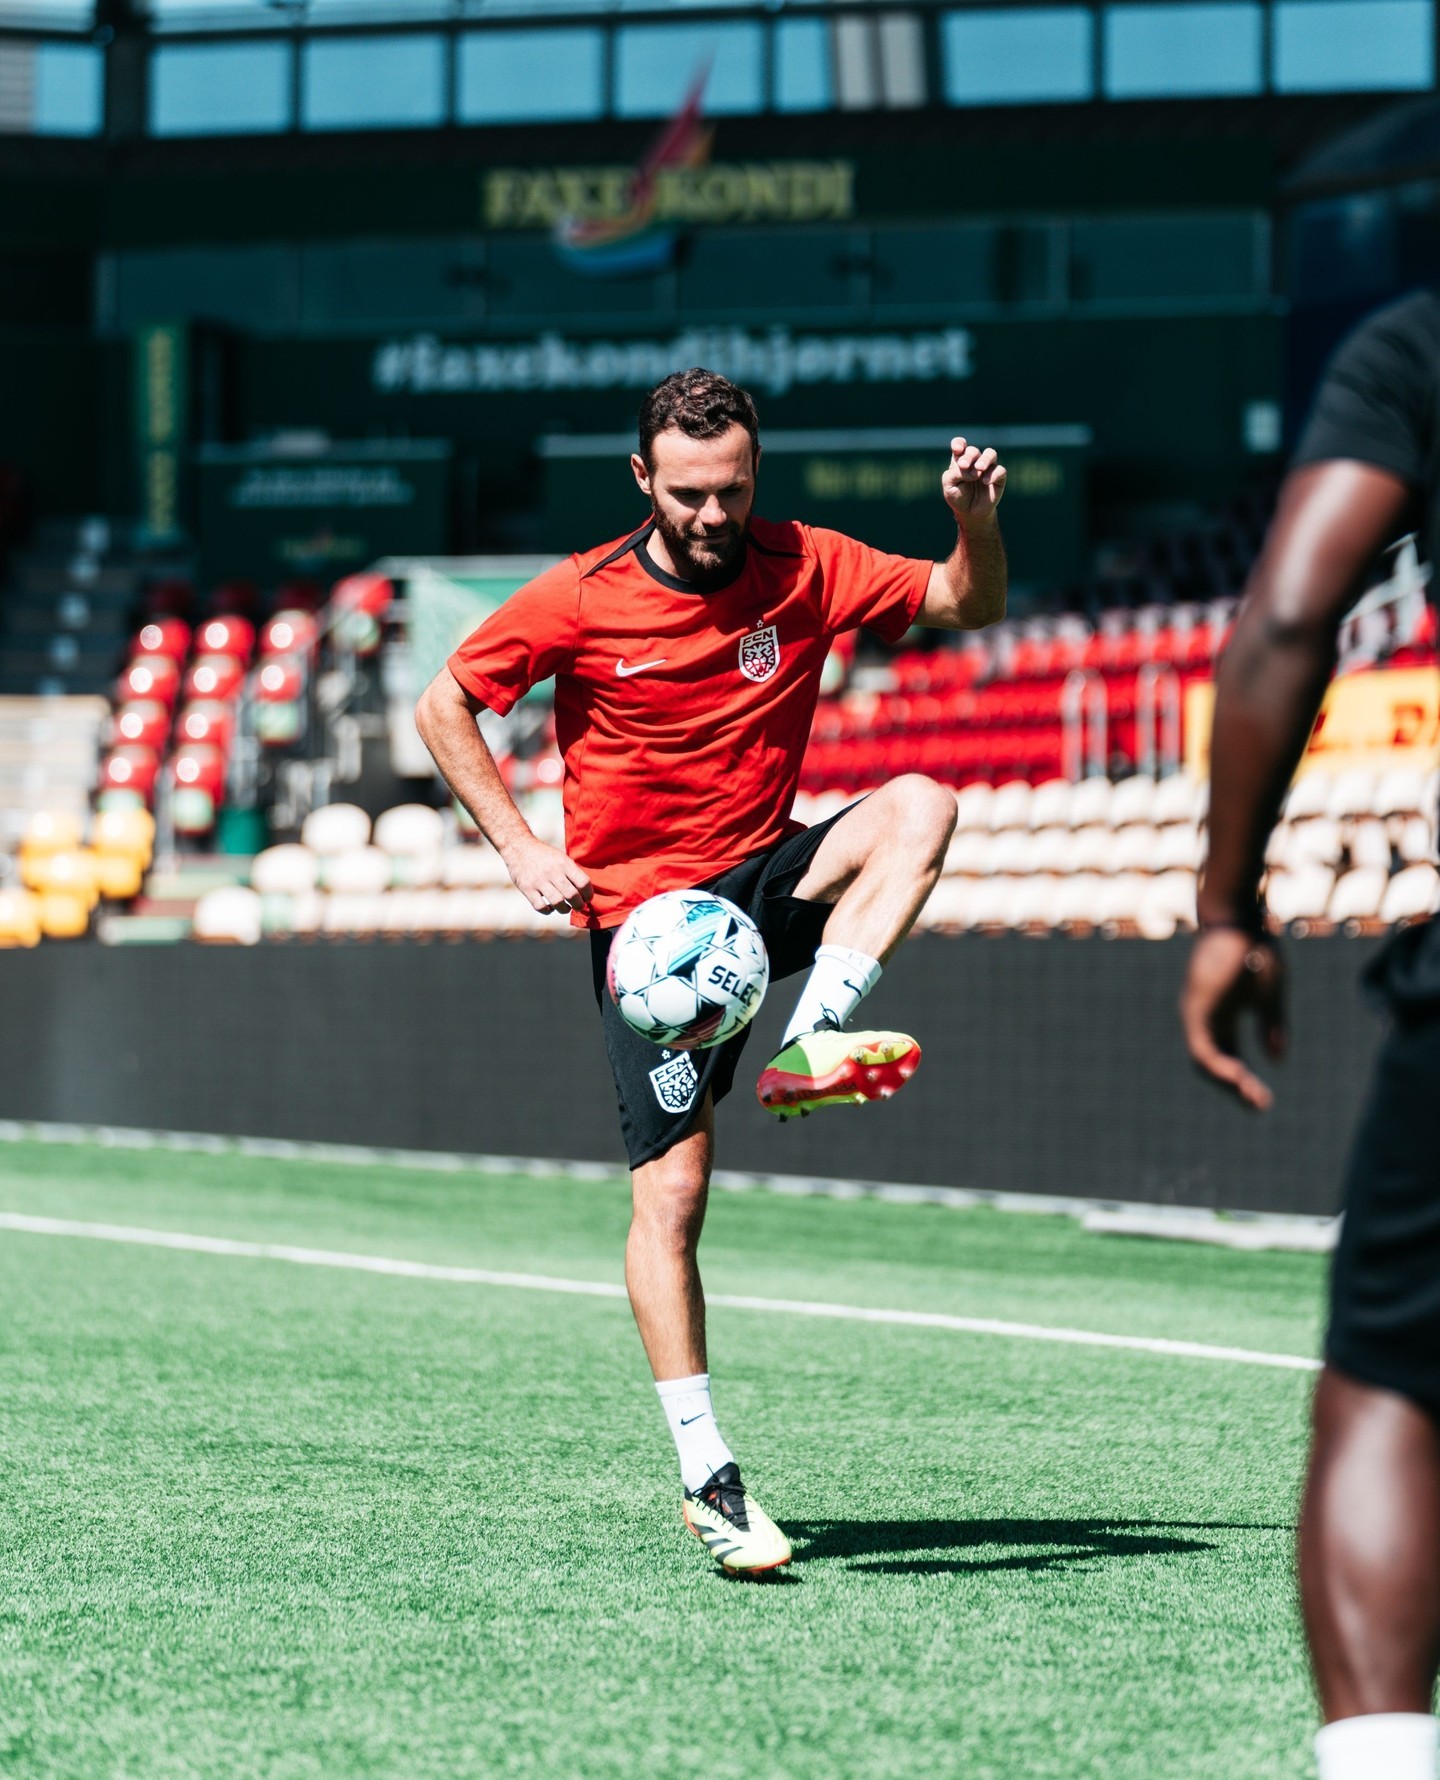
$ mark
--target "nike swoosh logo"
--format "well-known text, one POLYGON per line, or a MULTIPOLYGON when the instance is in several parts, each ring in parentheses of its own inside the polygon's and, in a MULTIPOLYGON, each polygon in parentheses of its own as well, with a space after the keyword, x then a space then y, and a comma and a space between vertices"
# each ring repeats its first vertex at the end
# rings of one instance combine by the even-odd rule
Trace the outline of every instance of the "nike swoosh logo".
POLYGON ((706 1412, 701 1412, 695 1416, 688 1418, 681 1418, 680 1426, 688 1426, 698 1420, 703 1418, 706 1412))
POLYGON ((615 670, 617 677, 627 677, 664 664, 669 658, 661 658, 637 664, 627 664, 622 657, 616 664, 615 670))

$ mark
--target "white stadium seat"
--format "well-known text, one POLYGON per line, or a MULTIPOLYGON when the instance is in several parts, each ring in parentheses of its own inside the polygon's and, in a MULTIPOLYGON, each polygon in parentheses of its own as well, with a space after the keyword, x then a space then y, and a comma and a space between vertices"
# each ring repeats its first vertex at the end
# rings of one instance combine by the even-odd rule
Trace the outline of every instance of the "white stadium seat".
POLYGON ((1064 826, 1069 824, 1069 810, 1073 787, 1067 780, 1056 779, 1048 781, 1036 787, 1030 805, 1029 822, 1032 829, 1042 829, 1054 826, 1064 826))
POLYGON ((353 851, 366 845, 370 839, 371 825, 369 816, 357 806, 342 803, 324 806, 311 812, 306 818, 301 830, 301 842, 318 855, 327 856, 353 851))
POLYGON ((1175 773, 1157 783, 1150 814, 1151 821, 1158 827, 1173 823, 1189 823, 1197 820, 1202 811, 1199 786, 1185 773, 1175 773))
POLYGON ((1396 850, 1406 864, 1434 863, 1436 851, 1435 831, 1430 817, 1420 814, 1394 820, 1397 824, 1392 835, 1396 850))
POLYGON ((1112 836, 1108 827, 1093 825, 1076 830, 1073 834, 1068 869, 1072 872, 1104 872, 1108 870, 1112 836))
POLYGON ((990 808, 994 798, 994 788, 985 782, 978 782, 963 788, 957 795, 957 827, 960 831, 988 829, 990 825, 990 808))
POLYGON ((1185 823, 1175 823, 1159 829, 1156 834, 1153 870, 1157 872, 1180 870, 1191 872, 1197 871, 1203 860, 1205 847, 1204 832, 1196 825, 1185 823))
POLYGON ((1365 769, 1354 769, 1341 774, 1333 783, 1327 800, 1325 814, 1335 819, 1367 815, 1372 812, 1377 792, 1377 779, 1374 773, 1365 769))
POLYGON ((1156 794, 1156 785, 1154 780, 1141 774, 1122 781, 1115 785, 1110 802, 1108 820, 1111 827, 1118 829, 1134 823, 1150 823, 1156 794))
POLYGON ((263 850, 254 857, 251 869, 251 885, 261 895, 280 894, 295 896, 313 890, 317 884, 320 866, 318 857, 306 846, 295 844, 281 844, 263 850))
POLYGON ((1291 788, 1286 798, 1283 811, 1285 819, 1292 823, 1308 817, 1319 817, 1326 814, 1332 782, 1329 775, 1321 771, 1312 771, 1302 776, 1291 788))
POLYGON ((1387 925, 1406 920, 1415 920, 1433 913, 1440 898, 1440 875, 1432 865, 1422 864, 1407 867, 1391 878, 1381 905, 1381 918, 1387 925))
POLYGON ((1391 844, 1385 823, 1377 818, 1369 817, 1354 822, 1350 825, 1346 844, 1352 868, 1373 870, 1388 876, 1391 863, 1391 844))
POLYGON ((1290 827, 1290 842, 1286 862, 1289 870, 1299 870, 1306 864, 1320 864, 1332 866, 1339 862, 1343 845, 1343 836, 1339 822, 1326 816, 1291 822, 1290 827))
POLYGON ((391 880, 392 864, 389 856, 376 847, 363 846, 322 859, 321 878, 326 888, 338 894, 353 895, 377 895, 387 888, 391 880))
POLYGON ((390 855, 425 856, 439 854, 445 842, 445 821, 440 811, 425 805, 412 803, 392 807, 381 814, 374 824, 373 843, 390 855))
POLYGON ((1109 781, 1101 778, 1090 778, 1082 781, 1074 787, 1070 803, 1069 819, 1072 827, 1077 829, 1108 822, 1110 803, 1113 789, 1109 781))
POLYGON ((197 940, 219 943, 256 945, 263 936, 263 900, 253 889, 232 885, 210 890, 200 897, 195 906, 192 931, 197 940))
POLYGON ((1023 829, 1006 829, 993 836, 987 867, 988 871, 996 874, 1023 877, 1034 869, 1032 862, 1033 840, 1030 833, 1023 829))
POLYGON ((1093 873, 1077 872, 1061 880, 1051 904, 1052 920, 1057 927, 1097 924, 1099 918, 1097 913, 1098 901, 1104 879, 1093 873))
POLYGON ((1110 856, 1112 871, 1150 873, 1158 869, 1157 862, 1161 833, 1147 823, 1137 822, 1118 830, 1110 856))
POLYGON ((1284 925, 1300 920, 1316 921, 1324 920, 1335 881, 1335 872, 1326 865, 1308 864, 1297 870, 1271 873, 1266 890, 1266 903, 1273 916, 1284 925))
POLYGON ((441 883, 453 888, 475 888, 498 887, 509 882, 508 873, 498 853, 489 844, 472 844, 450 847, 443 855, 441 869, 441 883))
POLYGON ((1028 781, 1014 780, 1001 786, 996 790, 989 814, 991 830, 996 831, 1027 826, 1033 793, 1028 781))
POLYGON ((1068 870, 1072 839, 1069 831, 1062 827, 1050 827, 1035 832, 1032 839, 1031 857, 1031 870, 1040 873, 1059 875, 1068 870))
POLYGON ((1379 779, 1371 806, 1371 813, 1378 817, 1405 816, 1427 812, 1426 775, 1415 768, 1397 768, 1384 773, 1379 779))
POLYGON ((1363 868, 1348 871, 1336 882, 1327 909, 1328 918, 1336 924, 1351 920, 1364 921, 1377 919, 1388 884, 1388 869, 1363 868))

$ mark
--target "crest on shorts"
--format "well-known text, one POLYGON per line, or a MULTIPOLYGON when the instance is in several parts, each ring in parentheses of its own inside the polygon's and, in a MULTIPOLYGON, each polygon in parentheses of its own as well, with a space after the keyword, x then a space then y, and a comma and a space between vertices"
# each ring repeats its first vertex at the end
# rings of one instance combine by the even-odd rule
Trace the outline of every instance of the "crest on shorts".
POLYGON ((774 675, 779 665, 780 651, 776 626, 772 625, 755 630, 741 638, 739 649, 739 666, 742 674, 750 680, 758 683, 766 681, 774 675))
POLYGON ((698 1086, 698 1074, 693 1060, 688 1053, 681 1053, 648 1073, 659 1104, 667 1113, 678 1114, 689 1110, 694 1100, 698 1086))

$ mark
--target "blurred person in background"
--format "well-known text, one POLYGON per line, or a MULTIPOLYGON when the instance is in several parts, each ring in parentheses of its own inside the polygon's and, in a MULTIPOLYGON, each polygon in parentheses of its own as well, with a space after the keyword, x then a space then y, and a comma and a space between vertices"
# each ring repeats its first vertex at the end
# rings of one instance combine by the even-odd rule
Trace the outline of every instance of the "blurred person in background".
MULTIPOLYGON (((1349 1162, 1298 1547, 1304 1623, 1325 1722, 1315 1741, 1320 1780, 1436 1780, 1438 1725, 1431 1708, 1440 1650, 1440 924, 1432 920, 1397 935, 1367 974, 1392 1015, 1349 1162)), ((1212 746, 1209 856, 1198 895, 1198 930, 1180 1006, 1187 1044, 1196 1066, 1248 1106, 1264 1111, 1272 1093, 1241 1059, 1238 1042, 1242 1014, 1257 1015, 1266 1051, 1278 1060, 1285 1047, 1282 957, 1266 927, 1260 891, 1266 843, 1335 667, 1339 627, 1382 549, 1409 531, 1419 532, 1422 557, 1431 562, 1440 529, 1440 295, 1423 291, 1372 315, 1342 345, 1325 373, 1218 675, 1212 746)))

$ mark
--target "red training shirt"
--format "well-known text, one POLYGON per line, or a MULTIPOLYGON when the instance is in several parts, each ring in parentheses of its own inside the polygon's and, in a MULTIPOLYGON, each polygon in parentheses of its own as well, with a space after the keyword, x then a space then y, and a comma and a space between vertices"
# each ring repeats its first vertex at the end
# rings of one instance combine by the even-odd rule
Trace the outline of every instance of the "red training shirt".
POLYGON ((594 883, 589 915, 572 915, 573 924, 611 927, 651 894, 700 884, 800 830, 791 813, 827 653, 836 635, 863 626, 897 642, 920 610, 934 563, 882 553, 841 534, 797 523, 751 520, 743 561, 730 583, 706 593, 658 568, 643 546, 654 526, 561 563, 518 590, 449 657, 450 672, 473 697, 503 716, 532 685, 554 674, 557 739, 563 758, 566 849, 594 883))

